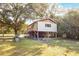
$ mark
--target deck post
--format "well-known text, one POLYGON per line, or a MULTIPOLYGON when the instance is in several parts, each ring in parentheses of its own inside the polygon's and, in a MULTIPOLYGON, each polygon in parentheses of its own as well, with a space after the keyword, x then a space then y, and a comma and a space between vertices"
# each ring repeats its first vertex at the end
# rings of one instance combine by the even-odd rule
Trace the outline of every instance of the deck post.
POLYGON ((39 41, 39 32, 37 30, 37 38, 39 41))
POLYGON ((49 36, 49 32, 47 32, 47 39, 49 36))
POLYGON ((55 33, 55 37, 57 38, 57 33, 55 33))
POLYGON ((50 32, 48 32, 48 38, 50 38, 50 32))

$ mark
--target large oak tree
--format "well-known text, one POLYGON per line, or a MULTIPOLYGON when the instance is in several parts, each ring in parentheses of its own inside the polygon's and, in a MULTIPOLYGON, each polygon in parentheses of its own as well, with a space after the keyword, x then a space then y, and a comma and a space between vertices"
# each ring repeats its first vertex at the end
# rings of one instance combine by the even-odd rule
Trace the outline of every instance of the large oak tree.
POLYGON ((0 4, 0 23, 1 23, 8 27, 8 28, 11 27, 14 31, 15 35, 15 39, 16 38, 18 34, 20 29, 22 28, 22 24, 24 24, 27 18, 28 20, 28 18, 32 19, 36 18, 41 17, 43 16, 44 12, 48 6, 46 5, 48 4, 33 4, 29 3, 25 4, 18 3, 20 4, 16 3, 8 3, 10 4, 5 3, 4 4, 0 4))

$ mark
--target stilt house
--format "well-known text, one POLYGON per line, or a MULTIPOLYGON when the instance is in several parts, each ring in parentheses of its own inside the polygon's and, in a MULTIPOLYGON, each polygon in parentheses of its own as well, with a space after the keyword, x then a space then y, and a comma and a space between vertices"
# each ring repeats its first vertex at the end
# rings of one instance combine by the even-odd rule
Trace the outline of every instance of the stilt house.
POLYGON ((30 38, 36 38, 34 39, 43 38, 50 38, 57 37, 57 26, 56 22, 53 21, 53 19, 45 18, 47 19, 41 19, 34 22, 28 26, 28 33, 30 38))

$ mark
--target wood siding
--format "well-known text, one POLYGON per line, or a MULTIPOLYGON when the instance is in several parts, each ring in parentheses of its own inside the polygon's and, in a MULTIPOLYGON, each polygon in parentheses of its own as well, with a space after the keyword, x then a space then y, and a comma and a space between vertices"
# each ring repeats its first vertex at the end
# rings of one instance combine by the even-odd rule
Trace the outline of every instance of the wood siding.
POLYGON ((28 28, 29 31, 40 31, 53 32, 57 32, 57 24, 54 22, 48 19, 46 19, 44 20, 38 21, 31 24, 28 28), (51 28, 47 28, 46 29, 45 24, 51 24, 51 28))
POLYGON ((51 32, 57 32, 57 24, 49 20, 44 20, 46 21, 42 21, 38 22, 38 31, 42 31, 51 32), (50 24, 52 26, 50 27, 45 27, 45 24, 50 24))

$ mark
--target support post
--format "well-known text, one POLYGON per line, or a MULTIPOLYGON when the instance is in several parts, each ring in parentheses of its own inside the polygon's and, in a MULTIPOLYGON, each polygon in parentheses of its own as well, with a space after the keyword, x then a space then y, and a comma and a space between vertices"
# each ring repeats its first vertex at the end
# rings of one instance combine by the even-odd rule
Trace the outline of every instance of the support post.
POLYGON ((50 38, 50 34, 51 35, 49 31, 48 33, 48 38, 50 38))
POLYGON ((37 38, 39 41, 39 32, 37 30, 37 38))
POLYGON ((48 31, 48 37, 49 39, 50 34, 48 31))
POLYGON ((55 33, 55 37, 57 38, 57 33, 55 33))

